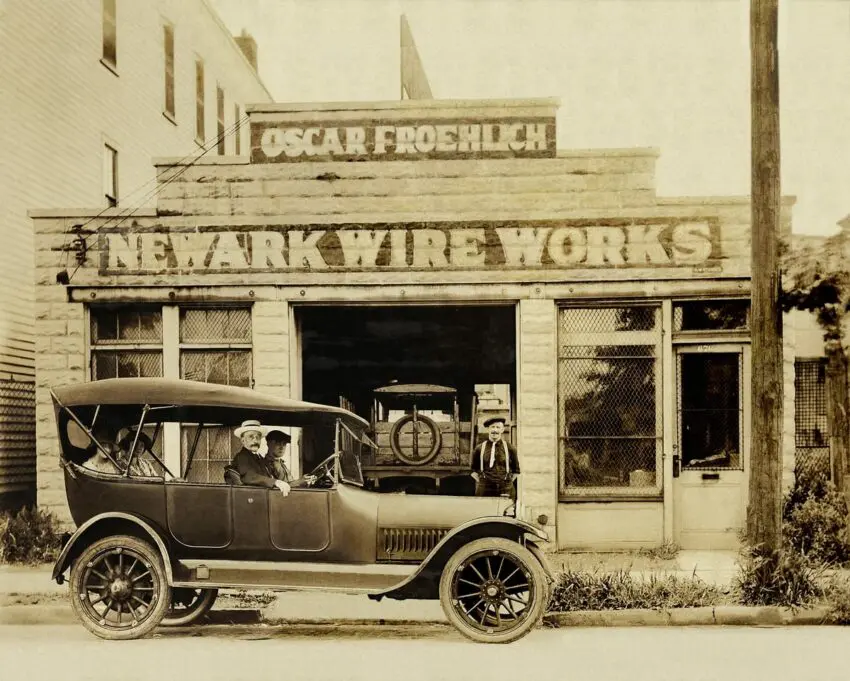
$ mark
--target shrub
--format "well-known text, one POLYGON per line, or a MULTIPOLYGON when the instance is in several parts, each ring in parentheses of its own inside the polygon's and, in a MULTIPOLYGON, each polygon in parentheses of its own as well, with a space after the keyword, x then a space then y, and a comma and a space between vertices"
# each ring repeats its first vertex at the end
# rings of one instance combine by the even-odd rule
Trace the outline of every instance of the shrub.
POLYGON ((7 511, 0 516, 0 562, 9 563, 25 563, 34 564, 52 561, 57 557, 61 546, 62 531, 56 518, 48 511, 35 507, 31 508, 27 507, 16 513, 7 511))
POLYGON ((833 580, 827 589, 826 596, 828 607, 827 621, 834 624, 840 624, 845 625, 850 624, 850 582, 845 578, 833 580))
POLYGON ((647 579, 635 579, 626 571, 599 573, 568 570, 557 575, 549 603, 549 611, 562 612, 585 610, 618 610, 634 608, 662 609, 716 605, 724 600, 724 594, 719 588, 695 578, 683 578, 671 575, 652 575, 647 579))
POLYGON ((742 552, 740 570, 735 582, 736 595, 743 605, 776 605, 790 607, 809 605, 823 595, 823 590, 818 581, 821 576, 821 569, 813 568, 809 560, 800 553, 786 549, 770 552, 759 547, 751 548, 747 547, 742 552))
POLYGON ((798 471, 795 483, 785 502, 783 510, 783 540, 787 548, 803 556, 814 564, 845 564, 850 558, 850 545, 847 540, 847 507, 843 496, 823 473, 798 471))

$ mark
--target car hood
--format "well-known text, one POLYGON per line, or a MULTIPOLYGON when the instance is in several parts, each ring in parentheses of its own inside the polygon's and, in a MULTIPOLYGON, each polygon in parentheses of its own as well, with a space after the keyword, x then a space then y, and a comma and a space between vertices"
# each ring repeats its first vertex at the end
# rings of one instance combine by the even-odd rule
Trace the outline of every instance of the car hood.
POLYGON ((385 528, 452 528, 473 519, 488 516, 502 516, 505 510, 514 505, 510 499, 501 497, 456 497, 433 495, 383 494, 380 499, 378 510, 378 527, 385 528))

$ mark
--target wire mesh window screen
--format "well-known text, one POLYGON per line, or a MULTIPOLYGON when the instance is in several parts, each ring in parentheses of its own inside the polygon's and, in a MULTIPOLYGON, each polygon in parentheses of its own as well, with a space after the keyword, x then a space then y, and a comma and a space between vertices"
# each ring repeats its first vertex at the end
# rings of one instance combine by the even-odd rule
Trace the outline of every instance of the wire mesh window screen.
MULTIPOLYGON (((186 379, 242 387, 252 387, 252 333, 250 308, 181 308, 179 316, 180 360, 180 377, 186 379)), ((204 426, 193 458, 188 479, 194 482, 224 483, 223 471, 240 445, 229 428, 204 426)), ((184 426, 181 430, 181 460, 184 471, 197 427, 184 426)))
POLYGON ((159 377, 163 376, 162 353, 158 351, 154 352, 129 350, 94 350, 92 354, 92 379, 97 380, 111 378, 144 377, 159 377))
POLYGON ((90 308, 91 341, 93 345, 106 344, 161 344, 163 339, 162 324, 162 314, 159 308, 134 307, 100 308, 94 307, 90 308))
POLYGON ((251 351, 244 351, 214 350, 208 351, 204 350, 194 351, 184 350, 181 354, 181 378, 226 385, 245 387, 251 387, 251 351))
POLYGON ((741 390, 742 370, 742 355, 736 352, 719 353, 685 353, 679 355, 679 389, 678 410, 679 432, 682 469, 716 470, 743 469, 742 446, 743 407, 741 390))
POLYGON ((795 421, 796 467, 801 471, 831 475, 828 430, 826 390, 826 358, 796 359, 795 366, 795 421))
POLYGON ((180 309, 180 342, 185 343, 197 344, 232 343, 250 343, 252 338, 251 327, 251 314, 249 308, 197 309, 180 309))
MULTIPOLYGON (((239 440, 233 436, 231 428, 220 426, 205 426, 201 430, 190 468, 186 474, 185 479, 190 482, 205 483, 224 483, 224 469, 230 462, 234 453, 239 449, 239 440)), ((181 471, 185 471, 189 462, 188 458, 200 426, 183 424, 181 431, 181 471)))
POLYGON ((562 475, 559 492, 564 496, 645 496, 659 494, 661 477, 660 344, 659 308, 650 306, 563 308, 560 312, 559 364, 558 369, 560 410, 562 475), (600 335, 600 340, 592 345, 579 345, 573 341, 592 335, 600 335), (635 331, 641 332, 642 344, 634 344, 635 331))

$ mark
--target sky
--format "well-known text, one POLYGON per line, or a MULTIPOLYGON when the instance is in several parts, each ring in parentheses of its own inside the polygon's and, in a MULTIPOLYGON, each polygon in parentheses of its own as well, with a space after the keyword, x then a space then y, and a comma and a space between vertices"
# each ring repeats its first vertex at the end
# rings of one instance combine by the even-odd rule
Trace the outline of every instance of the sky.
MULTIPOLYGON (((750 189, 750 125, 749 0, 210 0, 234 35, 246 28, 257 40, 260 75, 277 102, 381 101, 399 99, 399 17, 406 13, 435 98, 448 99, 558 97, 558 149, 658 147, 657 190, 659 196, 749 195, 750 189)), ((798 198, 792 215, 795 233, 832 234, 838 221, 850 214, 850 0, 780 0, 779 58, 780 70, 782 193, 798 198)))

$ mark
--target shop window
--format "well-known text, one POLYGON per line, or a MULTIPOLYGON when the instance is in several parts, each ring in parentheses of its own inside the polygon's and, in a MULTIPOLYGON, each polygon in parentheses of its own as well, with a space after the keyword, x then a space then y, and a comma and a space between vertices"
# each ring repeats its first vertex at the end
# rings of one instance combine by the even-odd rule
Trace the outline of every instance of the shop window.
POLYGON ((163 28, 164 34, 164 81, 165 87, 164 112, 169 119, 174 120, 176 115, 175 100, 175 67, 174 32, 174 27, 169 24, 165 24, 163 28))
POLYGON ((673 332, 692 331, 718 331, 747 330, 749 326, 749 318, 750 304, 748 300, 731 300, 727 301, 690 301, 673 304, 673 332))
POLYGON ((660 309, 655 306, 623 306, 619 307, 565 308, 560 311, 558 379, 559 383, 561 480, 560 491, 562 497, 657 496, 660 492, 661 469, 660 360, 660 309))
POLYGON ((159 308, 108 307, 104 308, 93 307, 90 312, 91 372, 93 380, 121 377, 157 377, 163 375, 162 351, 162 314, 159 308))
POLYGON ((742 406, 741 385, 742 369, 741 354, 736 352, 694 353, 679 354, 679 418, 681 457, 682 468, 713 469, 742 469, 741 445, 742 423, 742 406))
POLYGON ((196 141, 201 144, 205 144, 205 89, 204 66, 203 60, 198 59, 195 64, 196 84, 196 141))
POLYGON ((102 5, 102 62, 113 70, 117 67, 117 15, 116 0, 103 0, 102 5))
MULTIPOLYGON (((179 315, 180 377, 185 379, 243 387, 252 387, 251 311, 247 308, 182 308, 179 315)), ((196 482, 224 483, 223 470, 229 462, 238 443, 232 435, 232 428, 211 426, 202 428, 194 453, 189 479, 196 482)), ((181 469, 185 470, 199 424, 183 426, 181 441, 181 469)))
POLYGON ((218 85, 216 91, 217 113, 217 153, 223 156, 226 152, 225 117, 225 98, 223 89, 218 85))

